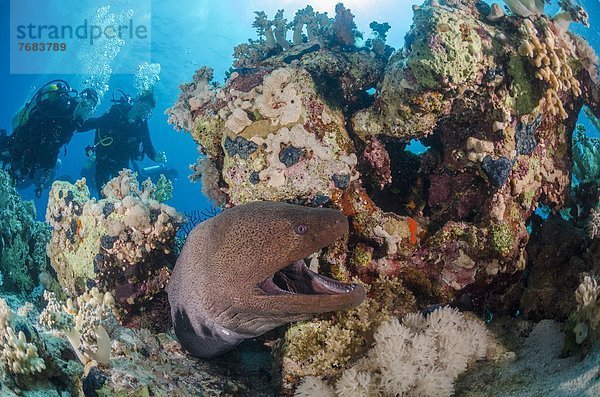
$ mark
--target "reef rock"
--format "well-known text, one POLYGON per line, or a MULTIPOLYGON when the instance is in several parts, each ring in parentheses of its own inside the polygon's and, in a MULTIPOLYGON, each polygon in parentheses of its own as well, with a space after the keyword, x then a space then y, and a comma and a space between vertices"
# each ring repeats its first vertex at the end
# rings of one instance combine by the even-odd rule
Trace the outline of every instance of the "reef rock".
POLYGON ((117 177, 107 183, 103 189, 104 199, 99 200, 91 199, 84 179, 77 181, 74 185, 67 182, 57 181, 52 186, 45 220, 53 227, 51 242, 47 246, 48 256, 62 286, 71 294, 75 295, 94 285, 102 290, 112 292, 121 321, 127 325, 164 328, 169 326, 169 312, 164 289, 175 260, 173 250, 175 235, 184 218, 172 208, 155 200, 156 187, 148 179, 141 188, 131 170, 123 170, 117 177))
MULTIPOLYGON (((527 262, 526 248, 529 238, 526 222, 540 204, 556 211, 567 205, 571 186, 571 135, 583 104, 588 104, 592 114, 600 114, 597 58, 585 40, 568 31, 562 18, 553 19, 536 10, 524 16, 503 14, 500 9, 470 0, 429 1, 414 8, 414 21, 403 48, 388 56, 379 42, 360 49, 350 45, 354 30, 350 12, 341 6, 333 20, 307 9, 298 12, 296 22, 305 24, 294 30, 294 40, 288 41, 282 12, 271 21, 259 12, 255 24, 262 39, 236 47, 236 64, 223 88, 211 82, 212 71, 200 68, 192 83, 184 85, 178 102, 167 112, 172 125, 189 130, 205 155, 194 168, 213 199, 225 207, 256 200, 280 200, 312 206, 330 206, 342 210, 351 221, 349 236, 318 256, 318 270, 345 281, 357 278, 370 285, 381 276, 397 279, 418 307, 456 301, 483 312, 488 293, 498 284, 514 285, 527 262), (406 150, 411 141, 423 144, 427 150, 419 155, 406 150), (357 81, 354 85, 343 84, 349 73, 357 81), (375 87, 372 98, 359 93, 375 87), (297 33, 307 27, 307 37, 297 33)), ((293 384, 306 369, 301 362, 289 362, 285 356, 284 382, 293 384)), ((371 24, 381 31, 380 41, 386 37, 382 24, 371 24)))

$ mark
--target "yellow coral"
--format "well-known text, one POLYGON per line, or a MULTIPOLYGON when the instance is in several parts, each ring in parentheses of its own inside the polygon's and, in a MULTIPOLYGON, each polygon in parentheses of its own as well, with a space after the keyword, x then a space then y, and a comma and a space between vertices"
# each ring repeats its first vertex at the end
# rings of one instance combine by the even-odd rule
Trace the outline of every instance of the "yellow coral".
POLYGON ((568 54, 565 46, 560 43, 561 38, 557 37, 547 26, 540 34, 530 19, 525 19, 523 23, 523 29, 527 36, 518 47, 518 51, 521 56, 529 58, 537 69, 534 76, 539 80, 544 81, 547 85, 545 97, 549 111, 553 116, 560 115, 561 118, 566 119, 568 115, 564 108, 561 100, 559 96, 559 92, 564 91, 570 91, 575 98, 582 94, 579 81, 574 76, 571 68, 568 63, 568 54))
POLYGON ((24 332, 20 330, 17 335, 11 326, 11 322, 12 312, 6 303, 4 299, 0 299, 0 350, 2 359, 2 363, 6 366, 7 371, 16 375, 25 375, 43 371, 45 368, 44 360, 38 356, 37 346, 30 342, 28 342, 24 332))
POLYGON ((347 364, 353 358, 364 352, 367 347, 372 343, 373 333, 377 326, 386 320, 392 317, 392 312, 408 312, 414 308, 415 300, 414 296, 403 287, 400 279, 381 276, 370 287, 364 286, 371 291, 361 306, 342 312, 336 313, 333 318, 310 322, 296 324, 287 331, 285 339, 284 354, 301 366, 295 370, 295 376, 318 375, 333 375, 347 364))

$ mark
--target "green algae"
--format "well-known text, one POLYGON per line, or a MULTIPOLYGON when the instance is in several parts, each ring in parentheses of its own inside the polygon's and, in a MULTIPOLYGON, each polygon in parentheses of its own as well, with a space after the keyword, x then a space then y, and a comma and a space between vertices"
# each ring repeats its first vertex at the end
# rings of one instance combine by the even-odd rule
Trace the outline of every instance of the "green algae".
POLYGON ((482 42, 474 27, 460 18, 460 14, 436 7, 424 7, 416 12, 413 30, 414 38, 407 61, 408 66, 421 86, 428 89, 438 88, 446 77, 449 83, 458 85, 467 83, 475 78, 479 67, 479 60, 482 50, 482 42))

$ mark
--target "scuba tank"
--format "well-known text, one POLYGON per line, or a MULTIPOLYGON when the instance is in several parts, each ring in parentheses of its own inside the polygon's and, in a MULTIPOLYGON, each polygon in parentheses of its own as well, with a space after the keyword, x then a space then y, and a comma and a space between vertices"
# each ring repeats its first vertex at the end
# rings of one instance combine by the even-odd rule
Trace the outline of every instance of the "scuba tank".
POLYGON ((73 90, 67 82, 60 79, 56 79, 44 84, 22 108, 17 113, 12 120, 13 131, 19 127, 27 123, 33 110, 36 109, 43 115, 50 118, 66 117, 70 117, 70 101, 78 92, 73 90), (53 109, 53 107, 61 108, 61 100, 65 100, 66 109, 53 109))

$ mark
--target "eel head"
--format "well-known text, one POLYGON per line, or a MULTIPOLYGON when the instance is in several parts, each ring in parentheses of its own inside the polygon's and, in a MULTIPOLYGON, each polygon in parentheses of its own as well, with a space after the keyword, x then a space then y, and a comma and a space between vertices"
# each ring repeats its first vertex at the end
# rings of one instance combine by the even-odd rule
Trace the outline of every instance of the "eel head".
POLYGON ((227 209, 215 217, 198 225, 189 235, 180 255, 167 288, 176 335, 183 346, 193 355, 201 357, 213 357, 233 348, 244 339, 254 337, 286 323, 312 318, 316 314, 344 309, 358 305, 365 299, 365 291, 362 285, 337 281, 312 271, 307 267, 307 258, 334 242, 349 231, 347 218, 338 210, 306 207, 276 202, 254 202, 227 209))

